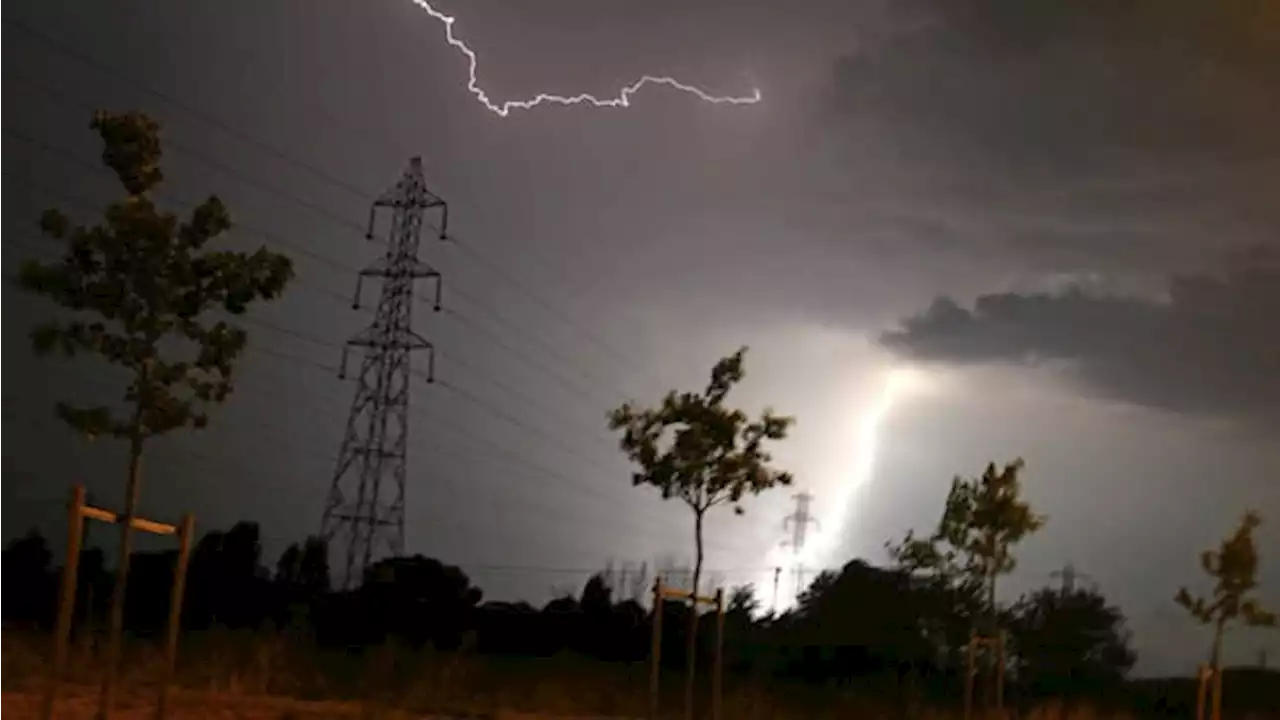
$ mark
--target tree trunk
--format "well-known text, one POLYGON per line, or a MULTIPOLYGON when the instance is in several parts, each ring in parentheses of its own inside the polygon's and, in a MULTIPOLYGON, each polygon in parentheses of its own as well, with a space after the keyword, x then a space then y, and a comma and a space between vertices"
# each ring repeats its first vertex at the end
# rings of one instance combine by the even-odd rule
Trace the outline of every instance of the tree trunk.
POLYGON ((1213 693, 1212 691, 1211 720, 1221 720, 1222 696, 1222 644, 1225 627, 1225 619, 1219 618, 1216 624, 1212 657, 1212 668, 1213 672, 1211 678, 1213 693))
POLYGON ((695 511, 695 564, 692 582, 691 592, 696 596, 700 589, 699 585, 703 562, 704 553, 702 536, 704 511, 695 511))
POLYGON ((106 720, 110 715, 114 701, 121 653, 124 611, 134 532, 132 521, 136 514, 140 496, 140 473, 143 445, 142 422, 146 376, 145 370, 139 377, 139 397, 136 402, 130 445, 129 465, 124 513, 119 517, 120 531, 119 555, 110 603, 108 637, 105 673, 101 689, 97 714, 98 720, 106 720))
POLYGON ((996 592, 997 576, 994 570, 988 575, 987 585, 988 621, 989 627, 988 631, 993 638, 999 629, 999 625, 996 601, 996 592))
POLYGON ((999 681, 995 679, 1001 671, 999 664, 1002 660, 1001 653, 997 646, 999 635, 999 622, 996 601, 997 570, 1000 565, 994 554, 992 559, 988 560, 988 571, 986 583, 987 597, 987 641, 984 645, 986 651, 984 655, 989 659, 989 663, 983 663, 991 669, 993 686, 983 685, 985 689, 983 693, 988 708, 997 707, 1001 704, 999 681))
POLYGON ((1215 624, 1215 630, 1210 661, 1211 667, 1215 673, 1219 671, 1221 667, 1221 659, 1222 643, 1225 624, 1220 618, 1215 624))
POLYGON ((702 535, 704 510, 695 509, 695 563, 691 587, 690 617, 687 642, 685 703, 687 719, 692 720, 694 713, 694 705, 696 670, 697 636, 699 613, 699 604, 697 599, 700 588, 700 578, 702 569, 704 552, 702 535))

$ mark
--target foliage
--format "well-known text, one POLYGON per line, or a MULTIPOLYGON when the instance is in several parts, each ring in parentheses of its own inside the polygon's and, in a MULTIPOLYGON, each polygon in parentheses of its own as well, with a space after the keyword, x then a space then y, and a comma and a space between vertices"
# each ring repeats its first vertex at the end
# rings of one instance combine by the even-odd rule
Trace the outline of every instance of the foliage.
POLYGON ((626 402, 608 414, 609 429, 622 432, 620 447, 640 469, 632 475, 633 484, 656 487, 665 499, 676 497, 685 503, 695 514, 696 556, 692 591, 697 592, 703 557, 702 520, 708 510, 720 504, 733 504, 736 514, 744 513, 740 502, 746 494, 758 494, 779 485, 790 485, 793 476, 769 466, 772 459, 764 447, 765 440, 783 440, 794 420, 766 410, 754 422, 742 411, 724 406, 729 391, 744 378, 745 347, 715 364, 708 385, 701 393, 669 391, 658 408, 642 409, 626 402))
POLYGON ((2 569, 4 585, 12 589, 4 604, 5 621, 14 620, 36 626, 46 626, 52 618, 51 606, 43 601, 53 591, 55 576, 50 570, 51 554, 46 539, 37 529, 32 528, 21 537, 14 539, 3 551, 2 569))
POLYGON ((103 159, 124 187, 128 196, 107 206, 103 225, 77 226, 58 210, 46 210, 39 223, 44 234, 66 246, 62 259, 51 263, 28 262, 19 271, 22 288, 44 296, 73 313, 72 318, 45 322, 31 331, 32 344, 38 352, 60 351, 69 357, 86 351, 130 372, 130 382, 122 398, 132 409, 126 416, 115 415, 108 406, 77 406, 61 401, 57 406, 58 416, 87 437, 108 435, 137 441, 186 426, 202 427, 207 423, 206 405, 222 401, 231 391, 232 366, 247 341, 245 331, 224 321, 210 322, 204 318, 213 308, 240 315, 253 300, 278 297, 293 273, 289 258, 261 249, 253 253, 201 250, 232 226, 227 210, 216 196, 197 206, 186 221, 157 208, 149 194, 163 178, 158 124, 143 115, 96 113, 91 125, 104 142, 103 159))
POLYGON ((1017 678, 1034 694, 1041 697, 1082 695, 1114 692, 1136 660, 1122 612, 1096 591, 1043 588, 1021 599, 1011 610, 1011 640, 1017 678))
POLYGON ((820 574, 800 597, 797 612, 792 623, 792 631, 801 646, 830 645, 834 651, 817 659, 808 658, 799 669, 802 674, 847 677, 885 670, 896 674, 911 668, 924 668, 932 661, 934 650, 924 629, 924 621, 937 613, 936 599, 904 571, 878 568, 856 559, 837 573, 828 571, 820 574))
POLYGON ((1236 621, 1250 627, 1271 627, 1276 625, 1276 615, 1262 607, 1257 599, 1251 595, 1258 586, 1257 578, 1258 554, 1253 534, 1262 521, 1257 512, 1247 511, 1233 534, 1222 541, 1218 549, 1205 551, 1201 557, 1202 569, 1216 582, 1211 597, 1194 597, 1186 587, 1181 588, 1174 599, 1199 623, 1214 626, 1213 664, 1216 668, 1220 660, 1220 649, 1223 633, 1236 621))
POLYGON ((1011 572, 1017 565, 1010 548, 1045 525, 1046 518, 1035 513, 1021 495, 1020 473, 1025 463, 1018 458, 998 471, 994 463, 989 464, 981 477, 965 479, 957 477, 953 480, 938 527, 932 536, 922 539, 909 532, 899 544, 887 546, 898 567, 913 572, 924 572, 932 575, 945 585, 985 594, 986 611, 993 620, 996 612, 995 593, 998 577, 1011 572))

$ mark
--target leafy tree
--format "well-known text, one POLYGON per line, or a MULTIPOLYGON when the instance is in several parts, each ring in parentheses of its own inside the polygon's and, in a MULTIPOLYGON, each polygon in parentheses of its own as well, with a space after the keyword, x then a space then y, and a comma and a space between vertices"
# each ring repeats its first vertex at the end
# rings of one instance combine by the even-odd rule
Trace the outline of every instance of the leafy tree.
POLYGON ((3 620, 27 624, 44 624, 51 618, 50 608, 55 586, 56 576, 51 567, 52 555, 46 539, 38 529, 32 527, 21 537, 13 540, 3 549, 3 578, 12 590, 3 608, 3 620))
POLYGON ((729 391, 744 378, 744 359, 745 347, 715 364, 707 387, 701 393, 669 391, 658 408, 640 409, 627 402, 609 413, 609 429, 624 431, 619 446, 640 469, 632 475, 633 484, 656 487, 665 499, 677 497, 693 511, 696 555, 691 591, 697 593, 704 559, 703 524, 707 512, 718 505, 733 504, 736 514, 744 513, 740 501, 747 494, 756 495, 777 485, 791 485, 792 475, 769 467, 772 458, 763 446, 766 440, 784 440, 794 418, 778 416, 766 409, 754 423, 742 411, 724 406, 729 391))
POLYGON ((412 646, 419 647, 429 642, 441 649, 456 650, 462 644, 465 626, 471 621, 471 614, 481 601, 483 594, 460 568, 420 555, 383 559, 366 569, 363 582, 356 595, 361 602, 360 612, 366 617, 371 636, 364 639, 366 644, 395 636, 412 646))
POLYGON ((726 615, 733 618, 741 618, 749 622, 759 610, 760 604, 756 596, 756 592, 753 584, 749 583, 735 586, 729 592, 725 610, 726 615))
MULTIPOLYGON (((703 526, 706 513, 717 505, 732 504, 737 515, 744 512, 740 502, 745 494, 756 495, 778 485, 790 485, 793 476, 770 467, 771 456, 763 447, 766 440, 783 440, 794 420, 766 410, 752 423, 743 411, 726 407, 724 402, 731 389, 745 377, 744 362, 746 346, 715 363, 707 386, 701 393, 670 391, 657 408, 640 409, 626 402, 608 415, 609 429, 624 431, 619 446, 640 469, 632 475, 633 485, 651 485, 660 491, 664 499, 680 498, 694 513, 695 562, 690 591, 696 598, 704 559, 703 526)), ((691 607, 687 645, 686 703, 692 703, 694 683, 693 658, 696 652, 698 613, 696 600, 691 607)))
POLYGON ((310 597, 322 594, 330 590, 331 583, 328 559, 328 545, 323 539, 315 536, 309 536, 302 545, 295 543, 288 546, 278 559, 274 580, 280 586, 296 592, 304 597, 310 597))
POLYGON ((1252 594, 1258 585, 1257 578, 1258 554, 1252 532, 1263 522, 1257 512, 1247 511, 1233 534, 1221 542, 1218 550, 1209 550, 1202 553, 1201 564, 1204 570, 1216 583, 1211 597, 1196 597, 1185 587, 1181 588, 1175 597, 1175 601, 1189 612, 1195 620, 1204 625, 1212 625, 1214 630, 1211 664, 1215 671, 1221 668, 1221 650, 1224 633, 1237 621, 1248 627, 1273 627, 1276 623, 1276 616, 1263 608, 1252 594))
POLYGON ((901 543, 888 548, 900 567, 910 570, 931 572, 943 582, 985 595, 985 609, 993 631, 996 623, 996 591, 998 578, 1016 568, 1016 561, 1010 550, 1013 546, 1042 527, 1047 518, 1033 512, 1029 504, 1022 499, 1019 475, 1025 463, 1017 458, 998 471, 994 463, 989 464, 981 477, 965 479, 957 477, 952 482, 942 517, 934 534, 926 539, 917 538, 910 530, 901 543))
POLYGON ((927 664, 933 653, 921 624, 930 612, 931 595, 917 587, 910 575, 904 571, 878 568, 858 559, 846 564, 839 572, 823 571, 799 598, 795 629, 801 646, 824 648, 822 667, 809 669, 821 676, 847 677, 877 673, 882 669, 899 672, 927 664))
POLYGON ((258 607, 260 594, 269 587, 268 573, 261 563, 262 550, 259 526, 255 522, 239 521, 228 530, 207 533, 193 548, 187 582, 188 591, 186 609, 187 622, 194 627, 218 626, 232 628, 254 628, 264 619, 258 607))
MULTIPOLYGON (((121 399, 128 410, 121 415, 108 406, 79 406, 59 401, 56 415, 89 439, 105 435, 129 441, 129 456, 124 518, 134 517, 138 507, 141 459, 146 440, 183 427, 203 428, 207 422, 207 408, 224 400, 232 390, 232 367, 247 341, 246 332, 224 320, 210 321, 207 316, 217 308, 233 315, 243 313, 250 302, 278 297, 294 273, 289 258, 261 249, 254 252, 204 251, 205 246, 232 226, 227 210, 217 197, 210 197, 183 219, 157 208, 149 193, 163 180, 159 126, 143 114, 96 112, 91 125, 103 142, 102 158, 123 186, 126 196, 106 207, 102 225, 76 226, 59 210, 46 210, 39 221, 44 235, 67 246, 61 260, 49 263, 27 262, 19 275, 22 288, 46 297, 71 312, 71 317, 41 324, 31 332, 32 345, 39 352, 60 351, 68 356, 89 352, 127 371, 129 380, 121 399)), ((119 564, 112 595, 106 692, 109 697, 117 662, 132 539, 132 524, 122 521, 119 564)))
POLYGON ((593 615, 606 615, 611 611, 613 604, 612 592, 603 574, 597 573, 590 577, 584 587, 579 601, 583 612, 593 615))
POLYGON ((1123 612, 1107 603, 1106 598, 1096 591, 1044 588, 1022 599, 1011 609, 1011 634, 1018 679, 1040 696, 1058 696, 1086 693, 1112 694, 1136 660, 1123 612))
POLYGON ((331 586, 328 559, 328 544, 321 537, 309 536, 302 544, 292 543, 281 554, 277 561, 273 582, 276 603, 274 619, 278 627, 287 627, 292 633, 309 633, 315 630, 315 613, 320 602, 329 591, 331 586))

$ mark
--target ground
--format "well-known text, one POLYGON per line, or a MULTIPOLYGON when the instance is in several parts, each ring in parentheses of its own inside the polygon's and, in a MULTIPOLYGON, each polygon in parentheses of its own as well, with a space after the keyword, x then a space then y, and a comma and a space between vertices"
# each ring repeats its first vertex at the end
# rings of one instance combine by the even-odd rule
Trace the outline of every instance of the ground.
MULTIPOLYGON (((378 712, 376 708, 364 707, 361 703, 301 701, 283 698, 244 696, 221 693, 179 691, 174 694, 169 720, 312 720, 354 718, 378 718, 382 720, 454 720, 454 717, 411 714, 399 711, 378 712)), ((55 717, 61 720, 90 720, 97 704, 93 688, 68 688, 56 706, 55 717)), ((3 693, 2 714, 9 720, 19 720, 39 717, 40 694, 36 692, 7 692, 3 693)), ((152 720, 154 716, 154 698, 132 696, 122 697, 112 720, 152 720)), ((500 713, 495 715, 474 716, 466 720, 542 720, 546 716, 500 713)), ((570 718, 558 717, 554 720, 618 720, 611 718, 570 718)))

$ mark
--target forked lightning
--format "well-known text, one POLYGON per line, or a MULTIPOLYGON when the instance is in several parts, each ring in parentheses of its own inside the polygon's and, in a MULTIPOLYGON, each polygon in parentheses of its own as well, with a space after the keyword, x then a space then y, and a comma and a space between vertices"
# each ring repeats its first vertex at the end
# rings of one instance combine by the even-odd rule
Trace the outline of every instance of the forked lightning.
POLYGON ((510 100, 496 104, 478 84, 477 75, 478 58, 476 53, 454 35, 455 18, 436 9, 426 0, 410 0, 417 6, 444 26, 446 42, 464 55, 468 62, 468 78, 467 89, 490 111, 502 117, 507 117, 513 109, 527 110, 541 104, 573 105, 586 104, 596 107, 631 107, 631 97, 646 85, 664 85, 694 95, 704 101, 716 104, 753 104, 760 101, 761 95, 759 89, 754 89, 750 95, 737 97, 731 96, 714 96, 695 86, 684 84, 671 77, 644 75, 636 81, 622 88, 615 97, 601 99, 587 93, 571 96, 562 96, 540 92, 528 100, 510 100))

